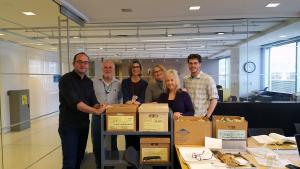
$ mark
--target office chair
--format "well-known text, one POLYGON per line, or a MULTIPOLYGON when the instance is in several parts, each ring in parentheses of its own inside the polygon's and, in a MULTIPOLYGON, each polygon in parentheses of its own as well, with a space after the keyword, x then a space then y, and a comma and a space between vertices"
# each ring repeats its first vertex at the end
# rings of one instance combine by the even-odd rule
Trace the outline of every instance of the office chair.
POLYGON ((300 123, 294 123, 295 128, 296 130, 296 134, 300 134, 300 123))
POLYGON ((279 128, 249 128, 248 131, 248 137, 260 135, 267 135, 271 133, 276 133, 282 135, 284 135, 284 133, 283 129, 279 128))

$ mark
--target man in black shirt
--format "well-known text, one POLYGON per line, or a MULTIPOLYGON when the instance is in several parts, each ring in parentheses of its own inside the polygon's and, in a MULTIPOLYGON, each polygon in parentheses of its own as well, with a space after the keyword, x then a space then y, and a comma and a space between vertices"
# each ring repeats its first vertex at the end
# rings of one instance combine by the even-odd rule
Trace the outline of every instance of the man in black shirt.
POLYGON ((89 129, 89 114, 93 114, 98 115, 105 111, 107 105, 100 105, 98 102, 94 92, 93 83, 86 75, 89 65, 89 57, 84 53, 82 52, 75 55, 73 60, 73 64, 74 70, 62 76, 59 83, 59 98, 60 102, 59 127, 58 131, 61 139, 63 158, 63 169, 80 169, 80 165, 84 155, 86 147, 89 129))

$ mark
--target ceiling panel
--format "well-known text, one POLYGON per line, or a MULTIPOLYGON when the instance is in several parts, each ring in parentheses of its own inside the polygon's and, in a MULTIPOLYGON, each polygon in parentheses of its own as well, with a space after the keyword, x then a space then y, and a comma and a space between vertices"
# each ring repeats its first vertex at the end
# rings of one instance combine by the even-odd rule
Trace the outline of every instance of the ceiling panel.
MULTIPOLYGON (((161 57, 165 58, 170 57, 178 58, 185 57, 190 53, 199 53, 205 57, 212 58, 226 56, 219 53, 246 43, 253 45, 260 45, 280 40, 278 36, 285 33, 287 39, 288 38, 299 36, 299 17, 300 5, 299 0, 283 0, 278 8, 268 9, 264 7, 268 1, 264 0, 254 0, 250 1, 242 0, 202 0, 196 1, 166 0, 162 1, 154 0, 150 1, 130 0, 103 1, 95 0, 86 1, 78 0, 59 1, 60 4, 68 3, 90 19, 90 23, 86 24, 85 27, 80 27, 70 21, 70 32, 71 51, 86 51, 94 57, 108 57, 121 58, 150 57, 152 58, 161 57), (192 12, 187 10, 189 5, 201 5, 200 11, 192 12), (132 9, 134 12, 128 13, 121 12, 121 9, 132 9), (219 35, 218 32, 223 32, 225 35, 219 35), (235 19, 246 17, 249 19, 235 19), (286 16, 293 17, 288 19, 286 16)), ((52 1, 48 0, 20 0, 16 1, 4 0, 0 0, 0 33, 5 33, 0 39, 12 41, 27 46, 54 51, 58 50, 58 17, 60 16, 62 42, 65 48, 67 41, 66 17, 59 15, 58 5, 52 1), (26 16, 21 13, 24 11, 31 11, 37 14, 36 16, 26 16)))

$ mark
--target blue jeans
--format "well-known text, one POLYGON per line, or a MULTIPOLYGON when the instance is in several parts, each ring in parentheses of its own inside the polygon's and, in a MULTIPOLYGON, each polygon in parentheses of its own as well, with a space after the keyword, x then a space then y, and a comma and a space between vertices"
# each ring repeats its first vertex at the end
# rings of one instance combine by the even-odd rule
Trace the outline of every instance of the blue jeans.
POLYGON ((61 140, 62 149, 63 155, 63 168, 61 169, 80 169, 80 165, 84 157, 88 137, 89 127, 83 128, 76 128, 68 126, 60 125, 58 130, 61 140))
MULTIPOLYGON (((97 169, 100 169, 101 167, 101 117, 99 116, 94 115, 92 116, 91 129, 92 139, 93 147, 93 151, 95 158, 97 169)), ((117 136, 115 135, 113 136, 111 136, 111 150, 113 151, 117 151, 117 136)), ((104 146, 105 148, 105 145, 104 146)))

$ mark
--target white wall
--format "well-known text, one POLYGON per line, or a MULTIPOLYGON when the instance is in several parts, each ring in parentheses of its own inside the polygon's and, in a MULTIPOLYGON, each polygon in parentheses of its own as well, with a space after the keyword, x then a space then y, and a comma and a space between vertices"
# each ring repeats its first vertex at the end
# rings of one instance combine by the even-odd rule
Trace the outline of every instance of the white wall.
POLYGON ((230 95, 243 97, 247 96, 253 91, 260 90, 263 77, 261 73, 261 48, 258 46, 247 46, 245 45, 238 48, 232 48, 231 51, 231 93, 230 95), (248 61, 255 62, 256 66, 256 70, 252 73, 248 73, 244 71, 244 64, 248 61))
POLYGON ((59 74, 59 61, 57 52, 52 52, 44 51, 23 46, 16 44, 10 42, 0 41, 0 85, 1 107, 3 126, 1 127, 8 127, 10 124, 10 117, 9 102, 7 94, 8 90, 30 89, 30 110, 31 118, 37 117, 53 112, 58 111, 59 102, 58 99, 58 83, 53 83, 53 74, 59 74))
POLYGON ((231 96, 235 96, 239 97, 239 92, 240 86, 239 82, 240 62, 240 49, 238 48, 232 48, 231 51, 231 57, 230 61, 231 71, 231 76, 230 74, 231 80, 230 79, 231 84, 231 88, 230 86, 231 91, 230 94, 231 96))
POLYGON ((240 96, 248 96, 250 92, 258 90, 260 90, 260 87, 262 82, 263 76, 259 73, 261 73, 261 48, 257 46, 244 46, 240 47, 240 66, 239 64, 240 70, 240 78, 239 82, 240 86, 240 96), (244 64, 248 61, 250 61, 255 63, 256 67, 255 71, 251 73, 246 73, 244 70, 244 64))
POLYGON ((219 84, 219 60, 217 59, 212 59, 214 60, 210 59, 211 60, 205 59, 207 60, 202 60, 202 65, 201 63, 202 67, 201 68, 203 72, 212 76, 216 84, 219 84))

